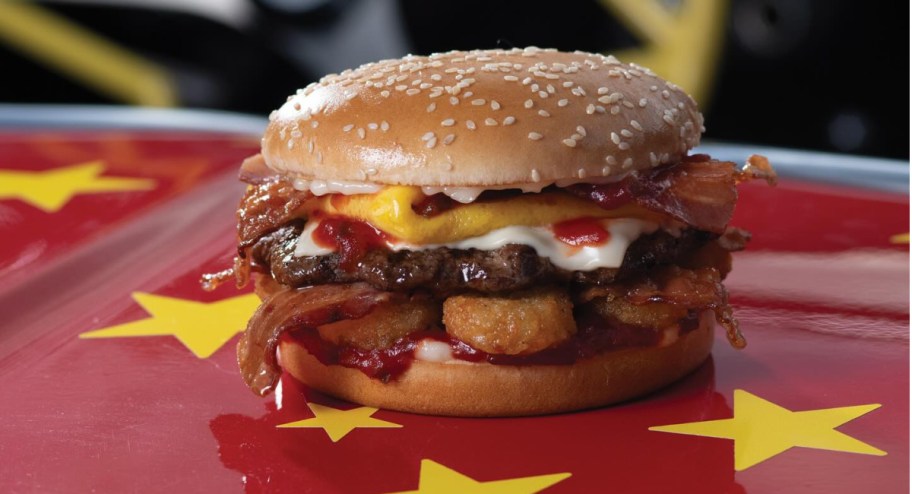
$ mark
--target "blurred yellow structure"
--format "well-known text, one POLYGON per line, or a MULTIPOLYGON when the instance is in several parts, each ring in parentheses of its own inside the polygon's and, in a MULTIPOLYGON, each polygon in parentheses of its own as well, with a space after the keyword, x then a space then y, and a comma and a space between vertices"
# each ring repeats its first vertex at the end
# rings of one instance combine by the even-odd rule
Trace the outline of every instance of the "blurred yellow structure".
POLYGON ((48 10, 28 2, 17 0, 1 0, 0 5, 0 40, 56 70, 115 100, 131 104, 150 106, 174 106, 177 102, 174 87, 165 70, 153 63, 140 57, 48 10))
POLYGON ((728 5, 727 0, 600 0, 601 4, 615 15, 643 43, 639 48, 613 53, 624 62, 632 62, 648 67, 663 77, 676 83, 690 93, 703 108, 708 103, 718 58, 721 50, 728 5))

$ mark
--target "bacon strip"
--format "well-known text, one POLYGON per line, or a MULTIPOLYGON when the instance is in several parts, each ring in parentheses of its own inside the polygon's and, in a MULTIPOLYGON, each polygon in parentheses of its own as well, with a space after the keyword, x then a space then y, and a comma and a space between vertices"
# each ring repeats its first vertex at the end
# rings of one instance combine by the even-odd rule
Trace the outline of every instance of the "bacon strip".
POLYGON ((698 229, 722 234, 732 215, 737 197, 735 164, 728 162, 710 160, 706 155, 696 155, 687 158, 678 165, 648 171, 638 176, 632 176, 619 182, 607 184, 578 184, 566 188, 569 192, 597 203, 606 209, 612 209, 629 202, 633 202, 649 210, 669 215, 698 229))
POLYGON ((293 328, 313 328, 341 320, 362 318, 380 304, 390 300, 394 294, 377 290, 364 283, 344 285, 325 285, 296 289, 281 290, 269 297, 259 308, 249 322, 246 330, 238 344, 237 355, 242 377, 253 392, 261 396, 273 391, 282 371, 276 360, 276 350, 281 334, 293 328))

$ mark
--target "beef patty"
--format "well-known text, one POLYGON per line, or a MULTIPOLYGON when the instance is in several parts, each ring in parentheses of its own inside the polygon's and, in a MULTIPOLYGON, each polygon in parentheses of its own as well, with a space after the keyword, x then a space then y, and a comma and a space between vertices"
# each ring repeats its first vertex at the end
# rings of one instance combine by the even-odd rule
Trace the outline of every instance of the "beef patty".
POLYGON ((620 268, 602 268, 591 271, 570 271, 556 267, 547 258, 539 256, 532 247, 514 243, 491 251, 473 249, 461 250, 442 247, 433 249, 412 251, 369 250, 351 269, 343 269, 338 254, 296 257, 294 253, 296 242, 303 228, 303 222, 298 220, 258 239, 250 252, 257 269, 271 273, 276 281, 286 286, 295 287, 333 283, 367 282, 379 290, 405 292, 421 289, 440 297, 468 291, 492 293, 520 290, 543 284, 563 284, 604 285, 661 264, 672 264, 718 237, 713 234, 696 230, 685 230, 678 238, 662 231, 642 236, 630 245, 620 268))

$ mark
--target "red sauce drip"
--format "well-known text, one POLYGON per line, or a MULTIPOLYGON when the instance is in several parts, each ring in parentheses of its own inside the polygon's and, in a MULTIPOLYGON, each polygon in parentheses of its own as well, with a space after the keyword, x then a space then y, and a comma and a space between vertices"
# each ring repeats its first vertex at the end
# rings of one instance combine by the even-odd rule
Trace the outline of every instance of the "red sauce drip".
MULTIPOLYGON (((605 320, 594 311, 583 306, 576 314, 578 331, 576 335, 555 347, 528 355, 497 355, 480 351, 440 330, 424 330, 411 333, 386 349, 363 350, 352 347, 335 345, 322 340, 314 329, 304 328, 286 333, 325 365, 339 365, 357 369, 369 376, 386 382, 399 376, 409 368, 414 360, 414 351, 421 339, 432 339, 450 344, 454 358, 471 362, 486 362, 496 365, 568 365, 606 351, 630 347, 646 347, 658 345, 661 336, 658 331, 605 320)), ((681 334, 697 329, 699 323, 698 312, 692 312, 680 322, 681 334)))
POLYGON ((569 245, 577 247, 590 246, 600 246, 607 242, 610 238, 610 234, 598 220, 590 218, 579 218, 556 223, 552 227, 555 237, 559 240, 569 245))
POLYGON ((315 243, 323 247, 333 249, 340 255, 340 264, 344 270, 353 270, 356 266, 358 261, 370 250, 380 248, 386 248, 386 242, 392 240, 391 236, 375 228, 366 222, 337 217, 319 218, 320 223, 313 233, 312 237, 315 243))

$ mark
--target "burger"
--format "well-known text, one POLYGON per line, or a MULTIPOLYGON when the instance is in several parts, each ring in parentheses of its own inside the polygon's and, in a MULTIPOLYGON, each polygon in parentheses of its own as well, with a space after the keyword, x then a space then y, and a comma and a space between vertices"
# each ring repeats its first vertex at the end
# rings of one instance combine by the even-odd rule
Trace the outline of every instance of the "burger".
POLYGON ((233 274, 242 286, 253 274, 256 292, 263 300, 237 346, 240 371, 249 388, 260 395, 273 391, 283 370, 312 389, 364 405, 419 413, 462 416, 509 416, 554 413, 607 405, 643 395, 675 382, 698 367, 710 355, 715 324, 722 325, 732 346, 745 345, 721 281, 731 269, 731 252, 743 248, 750 235, 729 225, 737 197, 736 184, 751 178, 776 179, 764 157, 752 156, 743 168, 688 151, 699 143, 704 121, 693 98, 643 67, 598 54, 528 48, 453 52, 381 61, 327 76, 292 95, 270 118, 260 153, 243 162, 240 178, 249 185, 239 207, 238 254, 233 270, 208 277, 211 285, 233 274))

